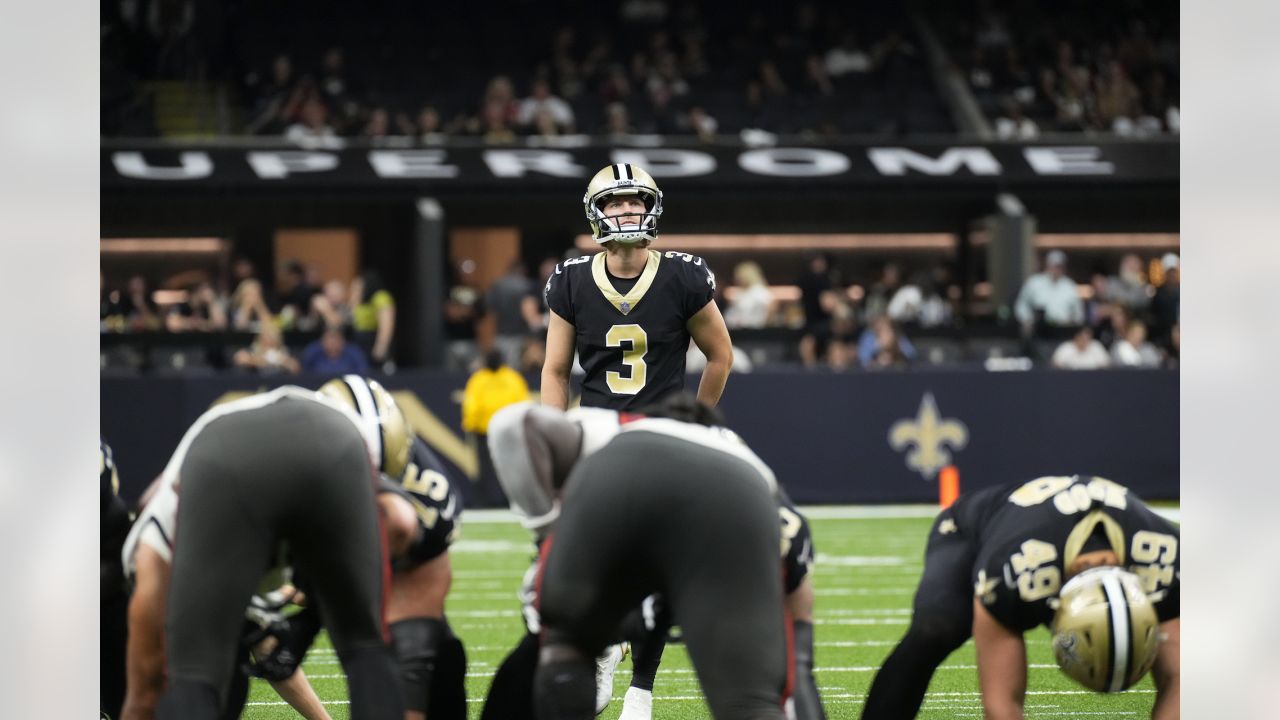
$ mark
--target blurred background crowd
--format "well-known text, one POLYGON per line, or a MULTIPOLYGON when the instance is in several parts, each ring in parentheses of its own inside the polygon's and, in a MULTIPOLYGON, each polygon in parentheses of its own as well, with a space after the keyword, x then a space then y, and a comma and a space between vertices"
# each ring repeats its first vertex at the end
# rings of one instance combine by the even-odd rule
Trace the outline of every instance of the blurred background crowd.
MULTIPOLYGON (((999 0, 965 0, 920 10, 906 5, 807 1, 795 3, 629 0, 608 4, 515 0, 497 5, 412 3, 251 2, 244 0, 111 0, 102 5, 102 135, 106 143, 191 143, 240 147, 563 147, 766 146, 781 138, 793 144, 849 141, 1079 142, 1081 138, 1138 143, 1175 142, 1179 127, 1178 10, 1169 3, 999 0)), ((1177 232, 1141 238, 1122 228, 1100 241, 1065 242, 1063 233, 1034 242, 1036 273, 1021 280, 1016 299, 995 297, 982 264, 980 229, 966 225, 942 251, 885 243, 850 251, 797 242, 793 251, 701 250, 660 238, 660 248, 702 254, 719 275, 718 299, 740 352, 735 371, 780 365, 844 371, 968 364, 996 369, 1177 366, 1179 354, 1179 253, 1177 232)), ((229 231, 214 259, 184 265, 180 253, 158 262, 112 249, 104 238, 101 292, 102 368, 111 371, 387 372, 404 363, 401 333, 409 288, 402 258, 366 232, 353 266, 342 271, 229 231)), ((473 368, 491 346, 499 348, 510 366, 536 372, 547 315, 540 291, 555 263, 592 249, 571 234, 524 229, 523 245, 493 273, 476 270, 484 250, 461 252, 449 239, 444 283, 435 288, 446 368, 473 368)), ((575 193, 565 194, 562 226, 584 230, 575 193)), ((103 235, 134 237, 131 216, 103 235)), ((1097 196, 1085 201, 1101 210, 1128 201, 1097 196)), ((456 228, 484 213, 453 213, 456 228)), ((881 226, 910 226, 913 217, 892 217, 881 226)), ((1141 225, 1150 203, 1121 224, 1141 225)), ((680 211, 683 196, 672 192, 667 205, 680 211)), ((964 207, 970 219, 987 209, 964 207)), ((149 226, 138 237, 166 232, 149 226)))
POLYGON ((1053 132, 1111 132, 1132 136, 1179 132, 1177 6, 1168 4, 970 0, 932 8, 924 19, 896 4, 668 2, 664 0, 625 0, 616 4, 511 2, 500 5, 451 4, 446 18, 435 4, 364 4, 179 0, 113 0, 102 5, 102 131, 105 136, 147 137, 187 133, 270 136, 323 145, 355 137, 430 145, 461 137, 501 145, 525 136, 564 143, 579 135, 614 138, 635 134, 684 135, 706 140, 748 131, 811 136, 945 134, 962 125, 948 108, 944 81, 961 78, 985 122, 1001 137, 1030 138, 1053 132))

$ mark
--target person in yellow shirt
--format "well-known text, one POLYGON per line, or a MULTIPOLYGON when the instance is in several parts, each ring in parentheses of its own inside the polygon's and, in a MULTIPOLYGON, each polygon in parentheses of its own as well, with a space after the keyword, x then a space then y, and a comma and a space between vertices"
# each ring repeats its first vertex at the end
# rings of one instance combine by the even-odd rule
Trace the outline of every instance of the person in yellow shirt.
POLYGON ((379 273, 368 268, 352 281, 348 300, 352 303, 352 322, 357 343, 366 353, 374 366, 381 367, 391 358, 391 347, 394 337, 396 318, 396 311, 394 299, 384 284, 379 273))
POLYGON ((483 365, 470 376, 464 389, 462 407, 462 429, 475 438, 479 462, 478 494, 480 502, 486 506, 499 507, 505 506, 507 501, 500 488, 488 448, 487 432, 490 420, 495 413, 503 407, 530 399, 529 389, 523 376, 513 368, 505 364, 502 352, 493 348, 486 353, 483 365))

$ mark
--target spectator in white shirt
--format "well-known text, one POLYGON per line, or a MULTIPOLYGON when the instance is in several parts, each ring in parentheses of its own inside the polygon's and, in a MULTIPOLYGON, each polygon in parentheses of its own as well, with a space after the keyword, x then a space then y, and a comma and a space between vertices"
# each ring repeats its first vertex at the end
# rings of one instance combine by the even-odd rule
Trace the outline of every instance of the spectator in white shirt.
POLYGON ((334 149, 342 147, 343 143, 327 120, 328 110, 323 101, 315 96, 304 101, 300 112, 301 120, 285 129, 284 139, 307 149, 325 148, 334 149))
POLYGON ((852 33, 846 33, 840 45, 832 48, 825 54, 824 63, 828 76, 837 77, 850 73, 867 73, 871 71, 872 65, 871 56, 858 46, 856 36, 852 33))
POLYGON ((1062 369, 1084 370, 1104 368, 1110 365, 1110 357, 1101 343, 1094 339, 1092 329, 1086 325, 1082 325, 1076 332, 1072 339, 1064 342, 1054 351, 1051 362, 1054 367, 1062 369))
POLYGON ((773 307, 774 301, 759 265, 751 261, 743 261, 736 266, 734 272, 734 283, 737 289, 737 293, 726 309, 725 316, 726 326, 733 328, 762 328, 768 324, 773 307))
POLYGON ((1155 346, 1147 341, 1147 327, 1141 320, 1134 319, 1129 322, 1126 328, 1124 336, 1113 344, 1111 353, 1113 361, 1116 365, 1128 367, 1151 368, 1159 367, 1162 363, 1162 356, 1155 346))
POLYGON ((1046 255, 1045 270, 1028 278, 1021 289, 1015 302, 1014 312, 1026 335, 1031 335, 1039 322, 1058 327, 1076 326, 1084 323, 1084 308, 1074 281, 1065 274, 1066 254, 1059 250, 1053 250, 1046 255))
POLYGON ((533 82, 530 96, 520 102, 516 118, 517 124, 523 127, 532 126, 541 113, 548 113, 555 123, 560 132, 572 132, 575 124, 574 112, 566 101, 552 94, 550 86, 547 80, 539 78, 533 82))
MULTIPOLYGON (((952 315, 951 307, 939 290, 940 285, 929 272, 917 272, 907 284, 902 286, 892 297, 887 307, 887 315, 896 322, 915 322, 924 327, 936 327, 950 322, 952 315)), ((934 273, 945 273, 945 270, 934 269, 934 273)))

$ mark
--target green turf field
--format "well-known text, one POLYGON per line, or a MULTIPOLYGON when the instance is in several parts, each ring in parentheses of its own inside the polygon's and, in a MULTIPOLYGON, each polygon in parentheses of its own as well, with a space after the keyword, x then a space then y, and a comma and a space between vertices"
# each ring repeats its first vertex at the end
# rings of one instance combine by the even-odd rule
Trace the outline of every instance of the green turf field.
MULTIPOLYGON (((857 718, 874 672, 907 627, 913 590, 920 574, 929 517, 883 517, 831 518, 839 509, 821 508, 809 513, 816 547, 816 677, 829 719, 857 718)), ((474 519, 465 518, 462 539, 453 549, 454 583, 447 607, 451 625, 467 646, 469 717, 476 719, 496 667, 524 630, 515 593, 532 556, 527 533, 514 521, 498 521, 493 513, 472 513, 474 519)), ((1149 677, 1128 692, 1112 696, 1097 695, 1079 688, 1057 670, 1050 651, 1048 630, 1038 629, 1027 635, 1030 667, 1026 717, 1148 717, 1155 693, 1149 677)), ((971 642, 952 655, 935 675, 919 717, 937 719, 982 717, 971 642)), ((668 645, 655 687, 654 720, 680 720, 710 717, 682 646, 668 645)), ((345 682, 332 650, 323 636, 303 666, 334 719, 347 718, 345 682)), ((298 717, 264 682, 255 681, 243 718, 265 719, 298 717)), ((614 701, 600 718, 616 719, 629 678, 629 658, 615 678, 614 701)))

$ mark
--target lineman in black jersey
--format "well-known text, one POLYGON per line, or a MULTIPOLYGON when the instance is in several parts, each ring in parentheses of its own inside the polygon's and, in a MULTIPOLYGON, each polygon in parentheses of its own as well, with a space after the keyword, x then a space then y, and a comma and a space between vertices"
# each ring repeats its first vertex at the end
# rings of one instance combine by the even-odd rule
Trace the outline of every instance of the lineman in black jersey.
POLYGON ((703 259, 686 253, 654 251, 648 247, 658 234, 657 221, 662 212, 662 194, 653 178, 637 165, 619 164, 602 169, 590 182, 584 200, 585 212, 595 239, 606 251, 562 262, 549 277, 544 292, 550 312, 541 390, 543 404, 565 410, 569 403, 569 378, 575 352, 584 371, 581 405, 625 410, 649 404, 684 388, 685 359, 691 337, 708 358, 698 390, 698 399, 714 407, 722 394, 732 363, 732 347, 726 325, 714 301, 715 277, 703 259))
POLYGON ((103 716, 112 720, 119 718, 125 695, 125 665, 128 595, 127 585, 121 564, 121 550, 130 527, 130 515, 124 501, 118 496, 119 486, 117 470, 111 449, 105 441, 100 439, 100 702, 100 709, 103 716))
POLYGON ((319 392, 352 408, 359 416, 366 434, 378 438, 383 448, 408 447, 407 459, 384 458, 376 497, 386 527, 392 571, 386 614, 399 666, 406 707, 406 720, 462 720, 466 717, 465 650, 460 640, 454 635, 443 612, 452 577, 449 549, 461 530, 462 500, 452 474, 426 443, 413 432, 391 394, 376 381, 356 375, 346 375, 323 384, 319 392))
MULTIPOLYGON (((1152 673, 1158 688, 1152 718, 1177 717, 1179 678, 1179 530, 1119 484, 1103 478, 1084 476, 1050 476, 964 495, 938 515, 931 529, 926 551, 924 573, 915 597, 911 626, 875 676, 861 717, 878 720, 915 717, 933 673, 947 656, 972 636, 977 647, 980 682, 986 717, 1021 717, 1026 686, 1026 659, 1023 633, 1040 624, 1053 625, 1060 592, 1069 579, 1099 566, 1116 566, 1131 574, 1153 604, 1163 640, 1156 651, 1152 673)), ((1112 647, 1125 647, 1118 639, 1112 647)))

